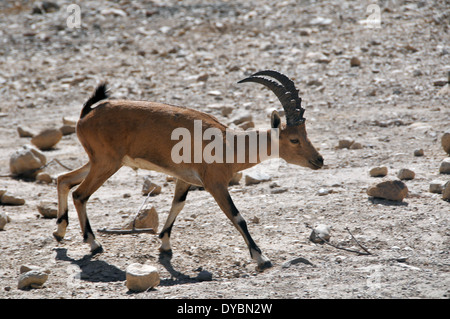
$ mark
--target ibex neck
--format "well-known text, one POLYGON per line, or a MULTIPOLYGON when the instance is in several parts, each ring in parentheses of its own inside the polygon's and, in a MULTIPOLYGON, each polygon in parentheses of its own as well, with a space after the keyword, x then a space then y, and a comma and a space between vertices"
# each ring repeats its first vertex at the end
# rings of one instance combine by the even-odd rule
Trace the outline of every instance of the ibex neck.
MULTIPOLYGON (((275 129, 271 129, 267 130, 243 131, 233 131, 232 138, 234 144, 234 155, 235 171, 240 171, 254 166, 270 158, 275 158, 279 156, 278 149, 278 131, 275 129)), ((231 137, 227 137, 227 147, 230 147, 231 137)), ((228 163, 230 159, 228 155, 227 159, 228 163)))

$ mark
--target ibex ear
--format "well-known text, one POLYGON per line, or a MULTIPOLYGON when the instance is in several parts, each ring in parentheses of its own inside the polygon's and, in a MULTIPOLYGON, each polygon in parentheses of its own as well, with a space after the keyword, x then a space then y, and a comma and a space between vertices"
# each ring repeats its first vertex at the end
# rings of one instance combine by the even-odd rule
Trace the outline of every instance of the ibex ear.
POLYGON ((271 115, 271 127, 274 128, 279 128, 281 124, 281 119, 277 111, 275 110, 274 110, 271 115))

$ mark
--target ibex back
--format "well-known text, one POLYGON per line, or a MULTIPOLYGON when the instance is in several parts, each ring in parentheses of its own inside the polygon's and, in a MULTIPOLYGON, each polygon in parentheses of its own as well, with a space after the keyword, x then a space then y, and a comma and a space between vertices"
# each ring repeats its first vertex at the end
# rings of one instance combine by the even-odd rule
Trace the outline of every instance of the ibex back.
MULTIPOLYGON (((84 241, 90 244, 92 253, 102 252, 102 247, 92 231, 86 212, 86 204, 90 196, 109 178, 123 166, 159 171, 177 178, 173 201, 168 217, 159 235, 162 241, 161 252, 171 251, 170 238, 172 227, 177 216, 182 209, 191 185, 201 186, 211 194, 226 215, 241 234, 249 248, 251 257, 257 262, 258 269, 262 270, 271 266, 270 260, 264 256, 249 234, 246 222, 235 206, 228 191, 229 182, 236 172, 253 166, 270 157, 259 154, 255 157, 250 151, 255 149, 246 143, 244 160, 237 160, 238 154, 234 154, 233 161, 226 157, 226 149, 237 147, 233 140, 239 138, 244 132, 231 130, 221 123, 213 116, 188 108, 150 102, 108 99, 106 85, 102 84, 96 88, 95 92, 84 105, 77 126, 77 135, 89 158, 89 162, 80 168, 57 177, 58 201, 57 230, 53 233, 58 242, 64 238, 68 224, 68 208, 67 199, 70 189, 79 185, 72 195, 79 219, 84 241), (183 128, 194 135, 198 122, 202 134, 211 129, 222 133, 223 139, 215 140, 216 154, 223 154, 223 160, 211 161, 201 157, 199 161, 196 152, 206 150, 207 144, 204 140, 200 145, 194 145, 194 141, 188 146, 193 152, 185 161, 173 160, 173 151, 178 142, 173 139, 173 132, 178 128, 183 128), (216 153, 222 147, 223 152, 216 153)), ((271 117, 271 129, 264 131, 256 131, 256 143, 267 142, 268 154, 277 146, 280 157, 290 163, 319 170, 323 165, 323 158, 316 150, 307 137, 305 126, 304 110, 293 82, 284 75, 275 71, 267 70, 258 72, 240 82, 256 82, 264 85, 275 93, 285 110, 286 124, 282 124, 279 114, 275 111, 271 117)))

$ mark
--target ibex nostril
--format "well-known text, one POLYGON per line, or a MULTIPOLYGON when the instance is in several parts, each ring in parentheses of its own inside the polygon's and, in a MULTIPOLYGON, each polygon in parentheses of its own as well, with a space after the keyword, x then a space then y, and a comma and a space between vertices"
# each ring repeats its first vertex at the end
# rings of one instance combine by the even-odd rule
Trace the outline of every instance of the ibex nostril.
POLYGON ((317 162, 321 164, 322 166, 324 164, 324 160, 322 156, 320 156, 317 158, 317 162))

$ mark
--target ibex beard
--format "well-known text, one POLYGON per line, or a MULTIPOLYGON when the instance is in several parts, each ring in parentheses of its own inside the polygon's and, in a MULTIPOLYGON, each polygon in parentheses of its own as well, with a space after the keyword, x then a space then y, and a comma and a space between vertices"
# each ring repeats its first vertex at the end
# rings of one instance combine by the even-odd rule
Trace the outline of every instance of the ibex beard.
POLYGON ((275 93, 285 110, 286 124, 282 124, 278 112, 273 112, 271 118, 271 128, 267 130, 257 130, 251 133, 233 130, 222 124, 213 116, 188 108, 144 101, 114 100, 109 98, 105 84, 98 86, 94 93, 83 106, 77 126, 77 135, 89 158, 89 162, 78 169, 62 175, 57 178, 58 204, 57 229, 53 235, 59 241, 64 238, 69 221, 67 200, 70 189, 79 185, 73 193, 73 199, 77 211, 84 240, 90 245, 92 253, 102 252, 102 246, 93 233, 86 212, 86 204, 90 196, 108 179, 123 166, 159 171, 177 178, 172 204, 166 221, 159 235, 162 242, 160 249, 163 253, 171 251, 170 238, 173 225, 177 216, 183 208, 191 185, 201 186, 210 193, 225 214, 243 237, 259 270, 264 270, 272 265, 269 259, 265 257, 250 235, 246 222, 234 204, 228 190, 229 181, 237 172, 251 167, 269 158, 280 157, 289 163, 316 169, 323 167, 323 159, 308 139, 306 133, 304 113, 298 93, 293 82, 284 75, 275 71, 267 70, 258 72, 240 82, 256 82, 264 85, 275 93), (274 78, 277 82, 265 77, 274 78))

